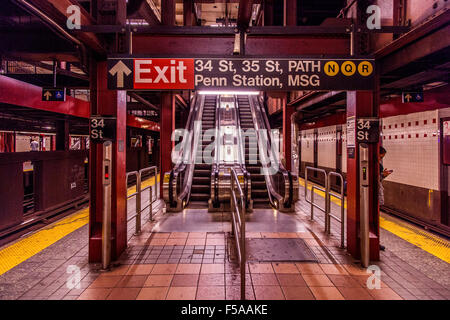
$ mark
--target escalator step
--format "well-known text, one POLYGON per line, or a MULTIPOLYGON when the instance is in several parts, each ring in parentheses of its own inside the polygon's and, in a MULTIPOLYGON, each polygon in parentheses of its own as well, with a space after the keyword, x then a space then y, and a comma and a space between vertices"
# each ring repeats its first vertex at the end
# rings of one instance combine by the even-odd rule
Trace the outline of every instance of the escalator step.
POLYGON ((269 197, 268 196, 268 194, 267 190, 252 190, 252 199, 265 198, 269 197))
POLYGON ((210 193, 210 186, 208 185, 192 185, 192 189, 191 193, 198 194, 202 194, 209 195, 210 193))
MULTIPOLYGON (((261 181, 259 181, 252 179, 251 184, 252 190, 256 189, 263 190, 267 190, 267 186, 265 180, 261 181)), ((251 177, 253 178, 253 176, 251 177)))
POLYGON ((210 177, 200 177, 194 176, 193 179, 193 185, 205 185, 209 186, 210 184, 210 177))
POLYGON ((209 170, 210 172, 211 168, 211 164, 201 163, 203 164, 196 164, 194 170, 209 170))
POLYGON ((209 194, 201 194, 193 193, 195 194, 191 194, 190 199, 190 201, 208 201, 209 199, 209 194))
POLYGON ((211 170, 195 169, 194 172, 194 177, 210 177, 211 173, 211 170))

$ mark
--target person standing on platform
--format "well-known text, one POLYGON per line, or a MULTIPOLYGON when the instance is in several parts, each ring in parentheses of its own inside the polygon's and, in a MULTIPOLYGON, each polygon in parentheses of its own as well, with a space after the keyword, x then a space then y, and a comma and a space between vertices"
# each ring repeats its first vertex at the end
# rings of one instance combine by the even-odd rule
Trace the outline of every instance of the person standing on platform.
POLYGON ((31 151, 39 151, 39 144, 35 139, 31 138, 30 141, 31 139, 30 143, 30 147, 31 151))
MULTIPOLYGON (((385 156, 387 152, 385 148, 381 146, 380 145, 379 154, 379 168, 380 172, 379 187, 379 195, 378 193, 379 198, 379 202, 380 206, 384 205, 384 188, 382 182, 385 178, 392 174, 393 170, 388 170, 383 168, 382 161, 385 156)), ((380 244, 380 250, 385 250, 384 246, 380 244)))

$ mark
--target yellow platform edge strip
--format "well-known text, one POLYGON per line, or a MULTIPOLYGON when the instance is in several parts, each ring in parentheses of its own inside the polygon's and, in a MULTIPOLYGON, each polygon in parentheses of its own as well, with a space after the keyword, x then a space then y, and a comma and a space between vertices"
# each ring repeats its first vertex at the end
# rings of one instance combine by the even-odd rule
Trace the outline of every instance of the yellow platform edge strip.
MULTIPOLYGON (((89 208, 85 208, 63 219, 41 229, 7 246, 0 250, 0 275, 1 275, 53 244, 76 230, 86 225, 89 221, 89 208)), ((142 182, 142 189, 147 186, 154 185, 154 179, 153 177, 142 182)), ((128 194, 132 194, 135 190, 135 187, 130 187, 127 191, 128 194)), ((158 174, 158 182, 160 178, 158 174)))
MULTIPOLYGON (((380 227, 392 233, 402 239, 416 246, 438 258, 450 264, 450 242, 433 234, 402 221, 388 217, 384 217, 380 216, 380 227)), ((315 190, 315 193, 324 198, 325 197, 325 193, 319 190, 315 190)), ((305 185, 304 179, 299 178, 299 184, 304 187, 305 185)), ((332 202, 339 206, 340 206, 340 201, 332 198, 332 202)), ((312 190, 312 185, 308 185, 308 190, 312 190)), ((347 207, 345 201, 345 208, 347 207)))

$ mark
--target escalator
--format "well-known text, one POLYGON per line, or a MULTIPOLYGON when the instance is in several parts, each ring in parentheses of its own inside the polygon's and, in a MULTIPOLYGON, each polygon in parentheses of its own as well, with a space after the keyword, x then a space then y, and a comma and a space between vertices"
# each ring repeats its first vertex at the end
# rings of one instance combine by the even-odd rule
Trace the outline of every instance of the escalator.
MULTIPOLYGON (((193 176, 190 199, 191 203, 207 205, 210 198, 211 182, 211 169, 212 163, 204 155, 205 148, 213 142, 215 141, 213 136, 211 141, 209 136, 205 135, 205 132, 215 128, 215 124, 217 96, 205 96, 201 121, 202 121, 201 128, 201 144, 198 145, 196 154, 194 171, 193 176)), ((215 150, 213 150, 211 156, 214 157, 215 150)))
MULTIPOLYGON (((190 204, 202 207, 206 207, 210 198, 211 188, 211 172, 212 162, 205 149, 214 141, 214 134, 205 139, 205 132, 212 129, 215 133, 215 121, 217 109, 217 95, 201 95, 195 94, 190 101, 190 110, 185 129, 180 135, 183 140, 176 146, 174 151, 177 155, 177 161, 174 167, 171 171, 164 174, 163 188, 163 197, 166 203, 166 207, 167 211, 178 212, 190 204)), ((214 148, 212 148, 212 155, 214 155, 214 148)))
POLYGON ((295 202, 298 198, 298 179, 284 168, 279 158, 278 140, 270 135, 270 127, 262 99, 258 96, 246 95, 231 96, 227 95, 195 95, 191 101, 191 107, 181 146, 174 151, 178 153, 178 160, 173 170, 164 174, 163 195, 168 211, 180 211, 191 204, 201 208, 208 207, 209 211, 226 211, 230 201, 230 168, 235 170, 245 194, 247 207, 250 211, 254 208, 275 208, 281 211, 293 211, 295 202))
POLYGON ((245 152, 245 164, 246 170, 251 174, 251 198, 253 201, 253 208, 260 208, 269 207, 268 192, 264 176, 261 172, 262 165, 258 156, 257 139, 257 135, 254 128, 254 122, 248 96, 238 96, 237 98, 239 109, 240 126, 243 131, 244 146, 245 152))
POLYGON ((245 164, 246 170, 250 173, 251 187, 251 197, 254 208, 264 208, 273 207, 281 211, 289 212, 294 210, 295 203, 298 199, 298 181, 297 177, 285 169, 279 158, 279 150, 276 137, 272 135, 267 115, 264 106, 262 97, 251 95, 241 95, 237 97, 241 129, 244 131, 242 142, 245 147, 245 164))

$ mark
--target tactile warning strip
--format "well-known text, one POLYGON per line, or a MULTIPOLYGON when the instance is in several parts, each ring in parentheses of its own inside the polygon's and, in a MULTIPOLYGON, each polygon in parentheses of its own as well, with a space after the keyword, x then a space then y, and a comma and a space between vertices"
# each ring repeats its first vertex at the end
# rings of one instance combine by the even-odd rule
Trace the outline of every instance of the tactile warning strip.
MULTIPOLYGON (((0 249, 0 275, 4 273, 30 258, 59 240, 83 226, 87 224, 89 220, 89 208, 86 208, 80 211, 33 233, 11 244, 9 244, 2 249, 0 249)), ((142 182, 142 188, 156 183, 153 177, 142 182)), ((134 193, 135 187, 130 187, 127 191, 128 194, 134 193)))
MULTIPOLYGON (((400 238, 414 245, 444 261, 450 264, 450 242, 433 234, 413 225, 409 223, 385 214, 380 215, 380 227, 394 234, 400 238)), ((322 197, 325 197, 324 191, 317 190, 314 192, 322 197)), ((299 178, 299 184, 304 187, 305 185, 304 179, 299 178)), ((332 198, 332 202, 340 206, 340 202, 332 198)), ((309 185, 307 190, 311 190, 312 186, 309 185)))
POLYGON ((72 215, 46 227, 6 247, 0 251, 0 275, 4 273, 33 256, 67 235, 72 232, 88 223, 89 215, 89 208, 86 208, 72 215))
POLYGON ((380 218, 380 226, 384 229, 431 254, 448 263, 450 263, 450 242, 433 234, 413 225, 399 219, 389 216, 383 214, 380 218))

